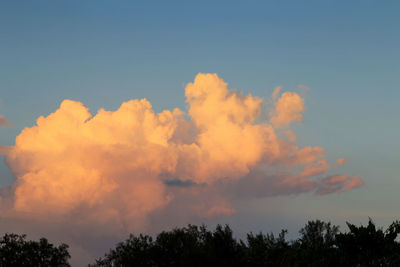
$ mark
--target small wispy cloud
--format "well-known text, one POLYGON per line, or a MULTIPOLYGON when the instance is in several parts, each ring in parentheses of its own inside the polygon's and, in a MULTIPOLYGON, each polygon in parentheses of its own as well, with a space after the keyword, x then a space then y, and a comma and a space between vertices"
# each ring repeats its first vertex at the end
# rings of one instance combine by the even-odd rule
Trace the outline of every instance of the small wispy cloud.
POLYGON ((343 165, 347 163, 347 162, 351 162, 353 160, 350 158, 340 158, 336 161, 336 165, 343 165))
POLYGON ((0 126, 11 127, 14 125, 4 117, 5 116, 0 114, 0 126))

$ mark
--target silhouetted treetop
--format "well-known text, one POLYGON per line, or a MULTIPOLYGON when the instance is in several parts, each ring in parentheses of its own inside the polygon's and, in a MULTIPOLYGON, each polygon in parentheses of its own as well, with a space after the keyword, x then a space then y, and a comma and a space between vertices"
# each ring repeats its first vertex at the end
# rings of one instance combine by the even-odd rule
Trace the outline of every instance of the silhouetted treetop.
POLYGON ((57 247, 50 243, 44 238, 42 238, 38 241, 27 241, 25 235, 9 234, 5 234, 0 241, 0 267, 25 267, 46 266, 63 267, 70 266, 68 262, 70 255, 68 251, 68 245, 64 244, 57 247))
POLYGON ((400 266, 400 254, 399 243, 395 240, 400 232, 400 223, 397 221, 390 225, 386 231, 376 228, 374 223, 370 220, 367 226, 358 226, 348 223, 349 232, 339 233, 339 227, 319 220, 309 221, 299 232, 300 236, 297 240, 291 241, 286 240, 287 231, 283 229, 279 235, 258 233, 259 234, 248 233, 245 241, 235 239, 231 229, 228 225, 222 226, 218 224, 214 230, 209 230, 203 225, 199 227, 194 225, 161 232, 155 238, 145 235, 132 235, 125 241, 120 243, 102 258, 98 259, 95 264, 88 266, 231 266, 250 266, 254 267, 273 266, 333 266, 400 266))

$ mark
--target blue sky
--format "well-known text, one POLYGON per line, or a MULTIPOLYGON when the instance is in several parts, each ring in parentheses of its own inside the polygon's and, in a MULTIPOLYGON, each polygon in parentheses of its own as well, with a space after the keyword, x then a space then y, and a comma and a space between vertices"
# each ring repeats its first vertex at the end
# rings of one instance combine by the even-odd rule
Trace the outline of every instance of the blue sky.
MULTIPOLYGON (((400 3, 396 1, 142 1, 1 1, 0 6, 0 113, 15 125, 11 128, 0 127, 0 145, 13 145, 16 137, 24 127, 35 125, 36 117, 49 114, 57 109, 63 99, 81 100, 94 114, 99 108, 116 109, 123 101, 144 97, 150 100, 156 111, 177 107, 185 109, 184 84, 192 81, 198 72, 218 73, 231 87, 268 99, 276 86, 281 85, 284 90, 292 90, 301 84, 310 88, 306 95, 306 110, 304 123, 295 127, 300 145, 320 145, 326 148, 328 159, 333 161, 340 157, 353 158, 352 162, 343 167, 342 172, 359 175, 367 183, 364 187, 338 195, 316 196, 310 194, 253 200, 243 204, 237 215, 224 219, 240 230, 277 230, 286 227, 295 231, 309 218, 328 219, 343 226, 346 219, 355 223, 366 222, 369 216, 382 225, 389 223, 399 214, 398 202, 400 145, 398 139, 400 132, 398 101, 400 97, 400 44, 399 19, 400 3)), ((0 164, 0 186, 8 185, 14 180, 5 164, 0 164)))

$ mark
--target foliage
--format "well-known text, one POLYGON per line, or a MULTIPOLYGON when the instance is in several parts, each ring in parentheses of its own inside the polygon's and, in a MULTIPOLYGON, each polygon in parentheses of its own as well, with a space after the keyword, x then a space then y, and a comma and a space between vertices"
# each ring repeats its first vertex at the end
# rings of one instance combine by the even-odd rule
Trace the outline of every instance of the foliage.
POLYGON ((393 266, 400 266, 400 244, 396 240, 400 230, 400 224, 397 220, 385 231, 376 228, 374 223, 370 220, 367 226, 358 226, 348 223, 349 233, 339 233, 339 227, 319 220, 310 221, 299 231, 300 237, 295 241, 286 241, 287 230, 283 230, 276 238, 272 233, 266 235, 261 232, 257 234, 248 233, 245 241, 234 239, 232 231, 228 225, 223 226, 219 225, 212 231, 208 230, 204 225, 199 227, 192 225, 182 228, 177 228, 171 231, 164 231, 157 235, 155 239, 149 236, 140 235, 136 236, 132 235, 125 241, 120 243, 102 258, 98 259, 95 264, 89 266, 225 266, 250 266, 254 267, 275 266, 393 266))
POLYGON ((102 259, 97 260, 93 266, 244 266, 243 244, 234 239, 232 230, 227 225, 223 227, 219 224, 213 232, 208 231, 205 226, 197 227, 199 226, 188 225, 190 226, 179 229, 175 229, 169 232, 161 232, 154 241, 151 237, 140 235, 137 237, 132 235, 124 242, 118 244, 115 250, 112 250, 102 259))
POLYGON ((397 221, 392 223, 385 232, 381 229, 377 229, 374 223, 370 219, 367 226, 362 226, 358 227, 352 224, 348 223, 347 224, 350 230, 348 233, 337 234, 337 246, 341 254, 342 262, 346 262, 350 266, 400 266, 400 244, 396 240, 397 236, 400 232, 400 223, 397 221))
POLYGON ((23 267, 46 266, 63 267, 70 266, 68 260, 70 257, 68 250, 68 245, 63 244, 57 247, 50 243, 45 238, 41 238, 39 242, 33 241, 25 241, 26 235, 9 234, 5 234, 0 241, 0 266, 9 267, 23 267))
MULTIPOLYGON (((186 227, 161 232, 154 238, 150 236, 141 234, 137 236, 131 234, 128 239, 120 243, 102 258, 96 260, 92 267, 108 266, 112 267, 139 266, 149 267, 184 266, 204 267, 209 266, 242 266, 246 267, 289 266, 298 267, 307 266, 341 266, 348 267, 379 266, 400 266, 400 244, 397 239, 400 232, 400 221, 395 221, 385 231, 376 227, 371 219, 366 226, 347 223, 349 231, 341 233, 337 226, 318 220, 307 223, 299 232, 299 238, 290 242, 286 238, 287 231, 283 229, 277 237, 272 233, 249 233, 244 241, 235 239, 232 229, 227 225, 223 226, 219 225, 213 230, 208 230, 204 225, 200 226, 190 225, 186 227)), ((59 267, 70 266, 68 262, 70 257, 67 245, 63 244, 56 247, 43 238, 38 241, 27 241, 25 235, 5 234, 0 241, 0 267, 29 266, 52 266, 59 267)))

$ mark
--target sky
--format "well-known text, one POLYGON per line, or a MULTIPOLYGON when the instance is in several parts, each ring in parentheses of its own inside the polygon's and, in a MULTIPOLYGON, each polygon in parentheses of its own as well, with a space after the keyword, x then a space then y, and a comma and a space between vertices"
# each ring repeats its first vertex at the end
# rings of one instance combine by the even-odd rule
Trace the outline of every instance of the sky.
POLYGON ((129 232, 155 232, 190 223, 229 223, 240 237, 249 231, 278 232, 283 228, 289 229, 289 236, 295 238, 299 229, 310 219, 328 220, 346 230, 345 222, 364 223, 371 217, 378 225, 385 226, 398 218, 400 135, 398 100, 400 96, 400 34, 398 30, 400 5, 399 1, 142 1, 7 1, 0 2, 0 150, 1 222, 3 231, 24 232, 34 238, 45 236, 53 241, 70 243, 74 264, 88 263, 128 236, 129 232))

